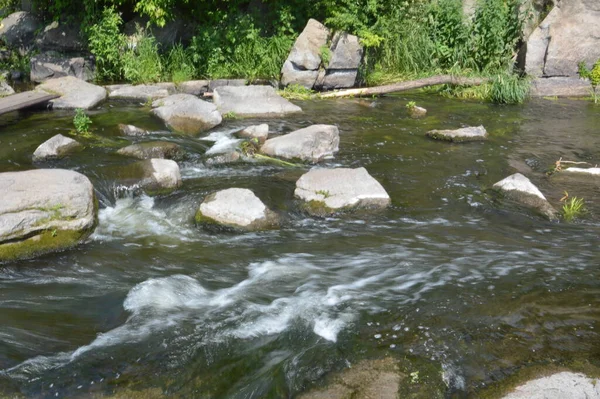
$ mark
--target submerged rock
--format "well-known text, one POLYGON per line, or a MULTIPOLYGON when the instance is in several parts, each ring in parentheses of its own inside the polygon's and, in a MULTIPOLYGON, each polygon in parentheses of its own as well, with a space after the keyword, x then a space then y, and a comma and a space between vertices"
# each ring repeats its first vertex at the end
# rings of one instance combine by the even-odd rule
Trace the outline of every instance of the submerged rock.
POLYGON ((237 116, 242 116, 246 117, 255 116, 269 117, 280 116, 292 113, 302 112, 301 108, 293 104, 279 95, 272 86, 225 86, 214 89, 213 99, 216 106, 223 115, 232 113, 237 116))
POLYGON ((184 153, 183 149, 178 144, 166 141, 153 141, 141 143, 133 144, 126 147, 122 148, 117 151, 118 154, 132 157, 140 159, 150 159, 154 158, 169 159, 181 159, 184 153))
POLYGON ((123 135, 136 137, 143 136, 150 134, 150 132, 144 129, 142 129, 133 125, 121 124, 119 124, 118 127, 120 131, 123 135))
POLYGON ((127 186, 136 189, 141 189, 151 195, 168 193, 181 186, 182 182, 179 165, 174 161, 165 159, 150 159, 136 162, 121 169, 119 175, 120 180, 127 186))
POLYGON ((345 168, 327 169, 313 169, 301 176, 296 183, 295 196, 307 203, 306 210, 316 216, 323 216, 340 211, 350 210, 356 208, 368 208, 381 209, 387 207, 391 202, 389 195, 379 182, 369 175, 366 169, 361 167, 356 169, 345 168))
POLYGON ((40 169, 28 171, 0 173, 0 190, 2 197, 0 204, 0 261, 26 258, 71 247, 81 242, 93 232, 97 222, 97 204, 92 184, 86 176, 73 171, 58 169, 40 169))
POLYGON ((262 124, 256 125, 249 126, 238 132, 238 136, 245 138, 253 139, 257 139, 260 144, 264 143, 267 139, 269 134, 269 128, 268 124, 262 124))
POLYGON ((196 221, 199 223, 217 224, 227 227, 249 231, 269 229, 277 227, 278 223, 278 217, 273 211, 269 210, 255 194, 251 190, 238 188, 231 188, 213 193, 206 197, 196 214, 196 221))
POLYGON ((217 154, 219 155, 212 156, 206 159, 205 164, 208 166, 214 166, 225 165, 235 163, 242 161, 242 157, 240 153, 236 151, 229 151, 231 152, 217 154))
POLYGON ((261 152, 266 155, 288 159, 296 159, 316 163, 328 158, 332 158, 335 153, 339 151, 339 131, 337 127, 333 125, 314 125, 274 138, 267 140, 261 148, 261 152))
POLYGON ((176 94, 157 101, 152 104, 153 108, 152 113, 161 119, 172 129, 179 132, 191 134, 195 134, 218 125, 222 122, 222 118, 215 105, 188 94, 176 94))
POLYGON ((61 158, 83 147, 80 143, 72 139, 59 134, 57 134, 40 145, 33 153, 33 161, 40 161, 53 158, 61 158))
POLYGON ((565 372, 561 372, 552 375, 536 379, 519 386, 510 393, 501 399, 563 399, 600 398, 600 385, 597 380, 588 377, 581 373, 565 372))
POLYGON ((103 88, 84 81, 71 76, 57 78, 48 80, 38 86, 35 90, 58 94, 62 96, 51 101, 53 108, 62 109, 74 109, 78 108, 87 109, 91 108, 97 105, 101 102, 106 99, 107 95, 106 90, 103 88))
POLYGON ((427 112, 427 109, 418 106, 414 106, 409 108, 409 113, 412 118, 420 118, 426 116, 427 112))
POLYGON ((308 392, 299 395, 297 399, 350 399, 354 398, 377 399, 397 399, 401 381, 405 378, 404 374, 400 372, 395 360, 390 358, 376 360, 364 360, 338 373, 331 377, 329 383, 323 388, 316 388, 308 392))
POLYGON ((538 188, 526 177, 520 173, 516 173, 494 184, 493 188, 502 192, 510 199, 525 206, 536 210, 551 220, 558 220, 558 213, 550 204, 538 188))
POLYGON ((427 136, 437 140, 441 140, 455 142, 478 141, 487 139, 488 135, 486 130, 482 125, 477 127, 470 127, 462 128, 454 130, 432 130, 426 133, 427 136))

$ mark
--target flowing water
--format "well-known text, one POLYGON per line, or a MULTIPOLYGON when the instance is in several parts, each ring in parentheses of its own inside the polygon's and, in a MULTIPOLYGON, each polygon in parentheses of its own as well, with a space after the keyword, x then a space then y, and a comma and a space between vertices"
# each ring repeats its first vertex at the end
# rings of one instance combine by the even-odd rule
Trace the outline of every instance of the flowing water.
POLYGON ((61 161, 32 165, 30 155, 42 141, 71 129, 72 112, 31 111, 0 116, 0 171, 24 170, 39 166, 75 169, 92 179, 101 205, 97 232, 76 249, 25 261, 0 264, 0 396, 82 398, 126 392, 148 398, 151 392, 185 398, 269 398, 292 397, 320 383, 331 373, 368 358, 392 357, 408 365, 404 372, 420 372, 422 383, 437 385, 442 397, 478 397, 481 389, 530 365, 600 360, 600 318, 599 181, 545 175, 557 159, 600 162, 600 108, 584 101, 531 101, 523 106, 498 106, 418 94, 368 100, 298 102, 305 113, 284 119, 226 120, 223 125, 197 137, 171 134, 142 107, 111 102, 90 113, 95 133, 106 138, 61 161), (284 133, 316 123, 337 124, 341 133, 340 153, 324 166, 365 167, 389 191, 393 206, 378 214, 361 213, 318 220, 301 213, 293 197, 294 182, 304 171, 259 164, 209 168, 203 165, 203 154, 214 142, 225 147, 231 140, 230 133, 244 126, 268 121, 272 133, 284 133), (155 130, 154 138, 175 141, 188 151, 181 165, 184 182, 182 189, 164 197, 132 196, 119 182, 117 171, 133 161, 113 153, 129 140, 118 136, 116 123, 128 123, 155 130), (248 187, 285 218, 281 230, 246 234, 210 232, 194 225, 193 215, 207 193, 230 187, 248 187), (578 223, 553 223, 490 195, 489 186, 517 170, 527 175, 557 208, 564 191, 585 198, 589 212, 578 223), (487 142, 455 145, 424 138, 426 130, 484 124, 491 136, 487 142), (404 104, 412 100, 429 109, 429 116, 417 120, 409 118, 404 104))

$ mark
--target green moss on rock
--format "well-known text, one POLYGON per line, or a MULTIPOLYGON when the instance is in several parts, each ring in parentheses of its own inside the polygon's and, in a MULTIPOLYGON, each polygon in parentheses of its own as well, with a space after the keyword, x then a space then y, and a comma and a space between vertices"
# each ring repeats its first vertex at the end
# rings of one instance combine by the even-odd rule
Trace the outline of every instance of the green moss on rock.
POLYGON ((94 229, 92 228, 84 231, 64 230, 42 230, 39 234, 24 240, 11 242, 0 244, 0 261, 10 261, 20 259, 25 259, 53 252, 67 249, 75 246, 81 241, 88 237, 94 229))

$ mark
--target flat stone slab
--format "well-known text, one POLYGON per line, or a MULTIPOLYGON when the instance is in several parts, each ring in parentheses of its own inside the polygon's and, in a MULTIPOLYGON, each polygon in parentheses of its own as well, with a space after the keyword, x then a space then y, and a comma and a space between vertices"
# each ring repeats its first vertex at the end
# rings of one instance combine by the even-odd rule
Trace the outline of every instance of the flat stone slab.
POLYGON ((429 137, 438 140, 456 142, 479 141, 486 140, 488 136, 486 129, 482 126, 476 127, 470 127, 462 128, 454 130, 431 130, 425 134, 429 137))
POLYGON ((232 113, 237 116, 250 117, 272 117, 295 113, 302 112, 301 108, 293 104, 279 95, 272 86, 225 86, 214 89, 213 99, 214 103, 221 114, 227 114, 232 113))
POLYGON ((575 77, 554 77, 552 78, 542 78, 534 79, 530 87, 530 96, 535 97, 586 97, 590 96, 591 90, 591 83, 586 79, 582 79, 575 77))
POLYGON ((77 141, 59 134, 57 134, 40 145, 33 153, 33 161, 41 161, 46 159, 61 158, 83 147, 84 146, 77 141))
POLYGON ((152 105, 153 107, 152 114, 163 120, 169 128, 179 132, 191 134, 196 134, 219 125, 222 121, 221 115, 214 104, 204 101, 190 94, 176 94, 165 98, 154 101, 152 105))
POLYGON ((43 104, 59 97, 61 95, 43 92, 31 91, 27 91, 0 98, 0 115, 6 113, 33 106, 43 104))
POLYGON ((176 85, 178 93, 192 94, 190 95, 200 96, 209 91, 209 80, 195 80, 193 81, 184 81, 176 85))
POLYGON ((107 94, 105 89, 71 76, 59 77, 61 78, 50 79, 36 87, 36 91, 40 91, 52 94, 58 94, 60 97, 51 101, 53 108, 60 109, 74 109, 78 108, 87 109, 94 107, 107 98, 107 94))
POLYGON ((82 241, 92 233, 97 221, 97 207, 93 186, 87 177, 74 171, 59 169, 36 169, 27 171, 0 173, 0 190, 2 197, 0 204, 0 261, 29 257, 58 250, 66 249, 82 241))
POLYGON ((154 100, 167 97, 177 92, 175 84, 171 83, 158 83, 160 84, 146 85, 123 85, 110 91, 109 98, 136 101, 144 101, 154 100))
POLYGON ((263 154, 275 157, 279 157, 293 160, 297 159, 309 162, 316 163, 329 158, 333 158, 334 154, 339 151, 339 131, 336 125, 314 125, 277 137, 267 140, 260 150, 263 154))
POLYGON ((514 389, 515 390, 501 399, 580 399, 584 398, 589 399, 600 399, 600 384, 597 379, 590 378, 581 373, 565 372, 555 374, 530 381, 514 389))
POLYGON ((502 192, 511 199, 525 206, 536 210, 551 220, 558 220, 558 213, 550 204, 538 188, 526 177, 520 173, 516 173, 494 184, 493 188, 502 192))
POLYGON ((266 207, 263 203, 251 190, 238 188, 231 188, 213 193, 206 197, 196 214, 196 222, 201 223, 216 224, 243 230, 261 230, 273 228, 278 225, 277 215, 266 207))
POLYGON ((133 144, 118 150, 117 153, 121 155, 128 156, 140 159, 150 159, 154 158, 169 159, 180 159, 183 157, 184 151, 178 144, 166 141, 153 141, 147 142, 133 144))
POLYGON ((301 176, 296 183, 295 196, 308 203, 307 211, 313 215, 320 216, 333 213, 337 211, 348 210, 355 208, 368 208, 381 209, 387 207, 391 202, 389 195, 380 183, 371 176, 363 167, 354 169, 347 168, 325 169, 313 169, 301 176))

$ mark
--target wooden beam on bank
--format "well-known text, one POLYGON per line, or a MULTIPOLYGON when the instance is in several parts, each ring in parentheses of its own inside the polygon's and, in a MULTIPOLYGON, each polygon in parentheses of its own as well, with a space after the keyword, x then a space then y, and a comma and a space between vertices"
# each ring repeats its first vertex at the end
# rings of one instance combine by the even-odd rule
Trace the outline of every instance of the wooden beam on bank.
POLYGON ((60 96, 56 94, 51 94, 43 92, 27 91, 0 98, 0 115, 10 112, 45 103, 60 96))
POLYGON ((431 86, 444 84, 470 86, 478 86, 490 81, 486 78, 478 78, 460 77, 449 75, 440 75, 431 77, 387 85, 368 88, 351 89, 319 94, 321 98, 332 98, 352 96, 358 97, 363 96, 376 96, 391 93, 416 89, 431 86))

